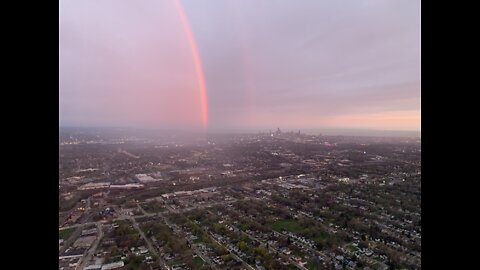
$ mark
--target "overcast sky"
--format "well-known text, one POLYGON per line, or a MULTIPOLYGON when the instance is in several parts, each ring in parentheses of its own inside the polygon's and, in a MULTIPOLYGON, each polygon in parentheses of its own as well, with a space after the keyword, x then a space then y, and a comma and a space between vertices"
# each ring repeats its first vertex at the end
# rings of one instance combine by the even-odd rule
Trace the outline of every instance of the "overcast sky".
POLYGON ((207 123, 202 118, 202 94, 192 46, 197 46, 205 79, 209 130, 241 129, 248 130, 281 128, 285 130, 294 129, 349 128, 392 130, 420 130, 420 2, 413 0, 351 0, 347 1, 293 0, 182 0, 181 4, 196 42, 189 42, 187 27, 182 23, 181 12, 173 0, 61 0, 60 5, 60 124, 84 126, 140 126, 164 128, 200 128, 207 123))

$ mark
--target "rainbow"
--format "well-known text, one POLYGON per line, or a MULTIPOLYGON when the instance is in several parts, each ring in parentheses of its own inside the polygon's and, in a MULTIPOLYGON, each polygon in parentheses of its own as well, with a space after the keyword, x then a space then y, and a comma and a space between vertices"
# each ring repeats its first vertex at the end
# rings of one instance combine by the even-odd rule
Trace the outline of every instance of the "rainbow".
POLYGON ((206 129, 208 125, 208 113, 207 94, 205 78, 202 65, 200 54, 198 48, 191 26, 183 8, 179 0, 174 0, 175 6, 177 10, 189 43, 192 53, 200 92, 201 104, 201 109, 202 123, 204 128, 206 129))

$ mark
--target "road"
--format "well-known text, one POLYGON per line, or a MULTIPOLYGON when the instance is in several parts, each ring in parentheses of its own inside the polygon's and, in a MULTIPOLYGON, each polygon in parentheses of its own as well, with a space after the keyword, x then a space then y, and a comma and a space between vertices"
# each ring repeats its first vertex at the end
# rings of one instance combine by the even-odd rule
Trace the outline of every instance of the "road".
MULTIPOLYGON (((174 209, 170 206, 166 204, 166 208, 171 212, 173 213, 177 213, 186 212, 195 209, 199 209, 206 208, 217 205, 226 204, 234 202, 235 201, 227 201, 225 202, 219 202, 201 205, 194 207, 187 208, 183 209, 174 209)), ((90 225, 94 225, 98 222, 85 222, 83 223, 75 224, 67 226, 60 226, 59 229, 60 230, 79 227, 84 226, 90 225)), ((135 216, 135 218, 158 216, 159 216, 163 217, 161 213, 148 213, 138 204, 137 203, 138 208, 142 211, 143 215, 135 216)), ((113 221, 129 219, 132 217, 125 215, 121 214, 121 212, 117 207, 113 207, 118 214, 119 212, 119 216, 117 218, 110 220, 113 221)), ((91 200, 86 201, 89 203, 90 201, 91 200)))
MULTIPOLYGON (((211 259, 206 255, 199 251, 197 245, 192 243, 191 246, 191 247, 195 254, 196 254, 204 261, 214 269, 217 269, 211 259)), ((176 232, 180 231, 179 230, 178 226, 175 224, 170 223, 161 213, 156 214, 164 219, 162 220, 171 228, 176 232)), ((139 206, 143 213, 147 215, 147 213, 144 209, 139 206)))
POLYGON ((163 259, 158 253, 157 251, 153 246, 150 240, 150 239, 147 238, 144 233, 140 228, 138 224, 134 218, 132 217, 130 217, 130 221, 132 222, 133 226, 139 233, 146 243, 150 252, 157 256, 159 260, 159 264, 162 269, 170 270, 168 269, 170 269, 167 265, 165 261, 163 259))
MULTIPOLYGON (((298 263, 289 256, 283 254, 279 255, 286 259, 297 267, 303 270, 309 270, 306 268, 298 263)), ((260 243, 265 247, 266 247, 266 244, 261 240, 243 231, 239 230, 241 233, 245 235, 251 239, 256 241, 260 243)), ((277 252, 273 247, 269 246, 268 249, 273 253, 271 254, 276 254, 277 252)))
POLYGON ((103 236, 103 227, 101 223, 99 222, 96 223, 98 233, 97 237, 92 245, 87 251, 86 255, 83 256, 79 265, 75 268, 80 270, 84 268, 89 261, 90 261, 98 246, 103 236))
MULTIPOLYGON (((255 269, 247 263, 245 261, 229 250, 222 244, 219 242, 207 231, 208 235, 209 234, 213 241, 214 241, 219 245, 223 247, 236 259, 241 262, 248 268, 252 270, 256 270, 255 269)), ((174 213, 180 214, 190 222, 193 222, 181 212, 183 212, 184 211, 179 211, 175 209, 174 209, 167 205, 168 206, 166 206, 168 210, 174 213)), ((195 249, 196 253, 206 262, 211 264, 210 265, 214 267, 215 264, 210 261, 212 260, 207 260, 199 254, 201 254, 202 253, 195 249)), ((178 231, 178 226, 174 224, 170 224, 164 217, 166 224, 170 227, 176 228, 178 231)))
POLYGON ((197 244, 192 244, 191 247, 195 254, 196 254, 204 261, 209 265, 212 266, 213 269, 218 269, 215 266, 215 265, 208 256, 199 251, 196 245, 197 244))
POLYGON ((214 242, 215 242, 219 245, 225 248, 232 256, 233 257, 239 261, 240 261, 248 268, 252 270, 256 270, 252 266, 247 263, 242 259, 234 253, 226 248, 222 243, 218 242, 215 238, 211 233, 207 231, 207 232, 214 242))
POLYGON ((71 246, 72 242, 73 244, 74 240, 76 240, 78 236, 81 232, 81 229, 77 228, 63 244, 62 248, 59 250, 59 254, 62 254, 67 248, 67 247, 71 246))
MULTIPOLYGON (((287 256, 283 254, 281 254, 282 257, 286 259, 291 263, 303 270, 309 270, 303 266, 295 261, 289 256, 287 256)), ((256 241, 260 243, 265 247, 267 246, 263 241, 241 230, 237 228, 237 230, 252 240, 256 241)), ((269 246, 268 248, 272 254, 276 254, 277 252, 273 247, 269 246)), ((214 214, 209 210, 207 211, 211 214, 214 214)), ((230 226, 235 227, 233 224, 230 224, 230 226)))
POLYGON ((184 208, 180 210, 183 212, 187 212, 195 209, 199 209, 208 208, 213 206, 220 205, 228 204, 236 202, 238 200, 232 200, 230 201, 223 201, 211 203, 203 204, 197 206, 193 206, 188 208, 184 208))
MULTIPOLYGON (((169 223, 167 219, 160 213, 147 213, 139 204, 138 206, 143 214, 135 217, 129 216, 122 214, 117 207, 114 207, 119 216, 111 221, 124 220, 130 220, 135 228, 146 243, 151 253, 159 257, 159 264, 162 269, 170 269, 149 240, 143 233, 135 219, 139 218, 157 216, 161 217, 169 227, 175 228, 175 232, 179 230, 177 225, 169 223)), ((63 227, 59 227, 59 230, 82 227, 90 225, 96 225, 99 231, 99 236, 88 250, 86 256, 83 257, 79 265, 76 269, 82 269, 91 258, 97 248, 101 238, 103 237, 102 224, 101 222, 87 222, 83 223, 63 227)), ((185 217, 182 212, 192 210, 196 208, 205 208, 221 204, 230 203, 233 201, 228 201, 226 202, 220 202, 202 205, 196 207, 192 207, 184 209, 174 209, 168 205, 165 206, 170 212, 180 214, 185 217)), ((199 256, 207 263, 214 266, 214 263, 207 257, 194 247, 194 252, 199 256)), ((232 252, 228 251, 233 257, 244 264, 244 266, 251 270, 256 270, 254 268, 238 256, 232 252)), ((225 246, 219 242, 208 232, 207 232, 217 244, 225 248, 225 246)), ((72 240, 75 237, 71 237, 72 240)))
MULTIPOLYGON (((67 229, 71 228, 75 228, 90 225, 94 225, 98 222, 86 222, 84 223, 71 225, 69 226, 59 227, 59 230, 67 229)), ((114 221, 130 219, 132 217, 122 214, 117 217, 109 221, 114 221)), ((147 214, 136 216, 135 217, 135 218, 150 217, 155 216, 160 214, 151 213, 153 214, 147 214)))

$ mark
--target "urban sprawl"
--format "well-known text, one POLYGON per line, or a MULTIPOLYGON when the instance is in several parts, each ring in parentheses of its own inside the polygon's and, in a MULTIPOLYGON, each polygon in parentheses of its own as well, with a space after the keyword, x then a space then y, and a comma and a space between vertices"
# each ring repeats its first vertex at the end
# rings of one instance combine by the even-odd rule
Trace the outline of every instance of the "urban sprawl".
POLYGON ((173 269, 421 269, 421 191, 420 138, 364 137, 308 135, 300 132, 283 132, 279 129, 265 133, 211 135, 190 139, 172 135, 161 136, 118 135, 121 131, 71 129, 61 130, 59 152, 59 269, 173 269))

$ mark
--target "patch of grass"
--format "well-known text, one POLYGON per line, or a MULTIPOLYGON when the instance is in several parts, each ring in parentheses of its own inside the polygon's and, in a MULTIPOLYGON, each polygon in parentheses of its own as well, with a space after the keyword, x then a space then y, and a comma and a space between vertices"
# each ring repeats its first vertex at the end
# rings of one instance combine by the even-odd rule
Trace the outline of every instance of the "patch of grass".
POLYGON ((300 258, 303 254, 302 251, 298 250, 292 250, 291 252, 293 253, 290 253, 294 255, 295 256, 299 256, 300 258))
POLYGON ((202 237, 198 237, 197 239, 193 240, 193 243, 198 244, 198 243, 202 243, 203 241, 202 237))
POLYGON ((165 212, 167 209, 160 203, 155 201, 151 201, 153 202, 139 204, 141 205, 139 206, 144 209, 146 212, 151 213, 156 213, 165 212))
POLYGON ((305 266, 307 269, 312 270, 320 270, 325 269, 321 263, 320 261, 314 259, 310 259, 305 266))
POLYGON ((67 229, 59 230, 59 239, 63 239, 65 240, 69 238, 73 233, 75 230, 75 228, 71 228, 67 229))
POLYGON ((325 243, 325 241, 329 236, 327 232, 323 231, 321 231, 318 236, 314 237, 313 240, 318 243, 325 243))
POLYGON ((359 250, 358 248, 352 245, 348 245, 347 247, 351 252, 355 252, 359 250))
POLYGON ((201 257, 197 256, 198 257, 195 257, 193 261, 195 268, 199 269, 202 268, 205 263, 201 257))
POLYGON ((181 259, 183 258, 179 258, 177 257, 171 260, 171 266, 180 265, 184 263, 185 262, 181 259))
POLYGON ((298 222, 298 221, 291 219, 287 219, 289 220, 279 220, 274 222, 271 226, 272 229, 277 231, 281 231, 285 230, 290 232, 297 233, 301 231, 303 229, 298 222))

